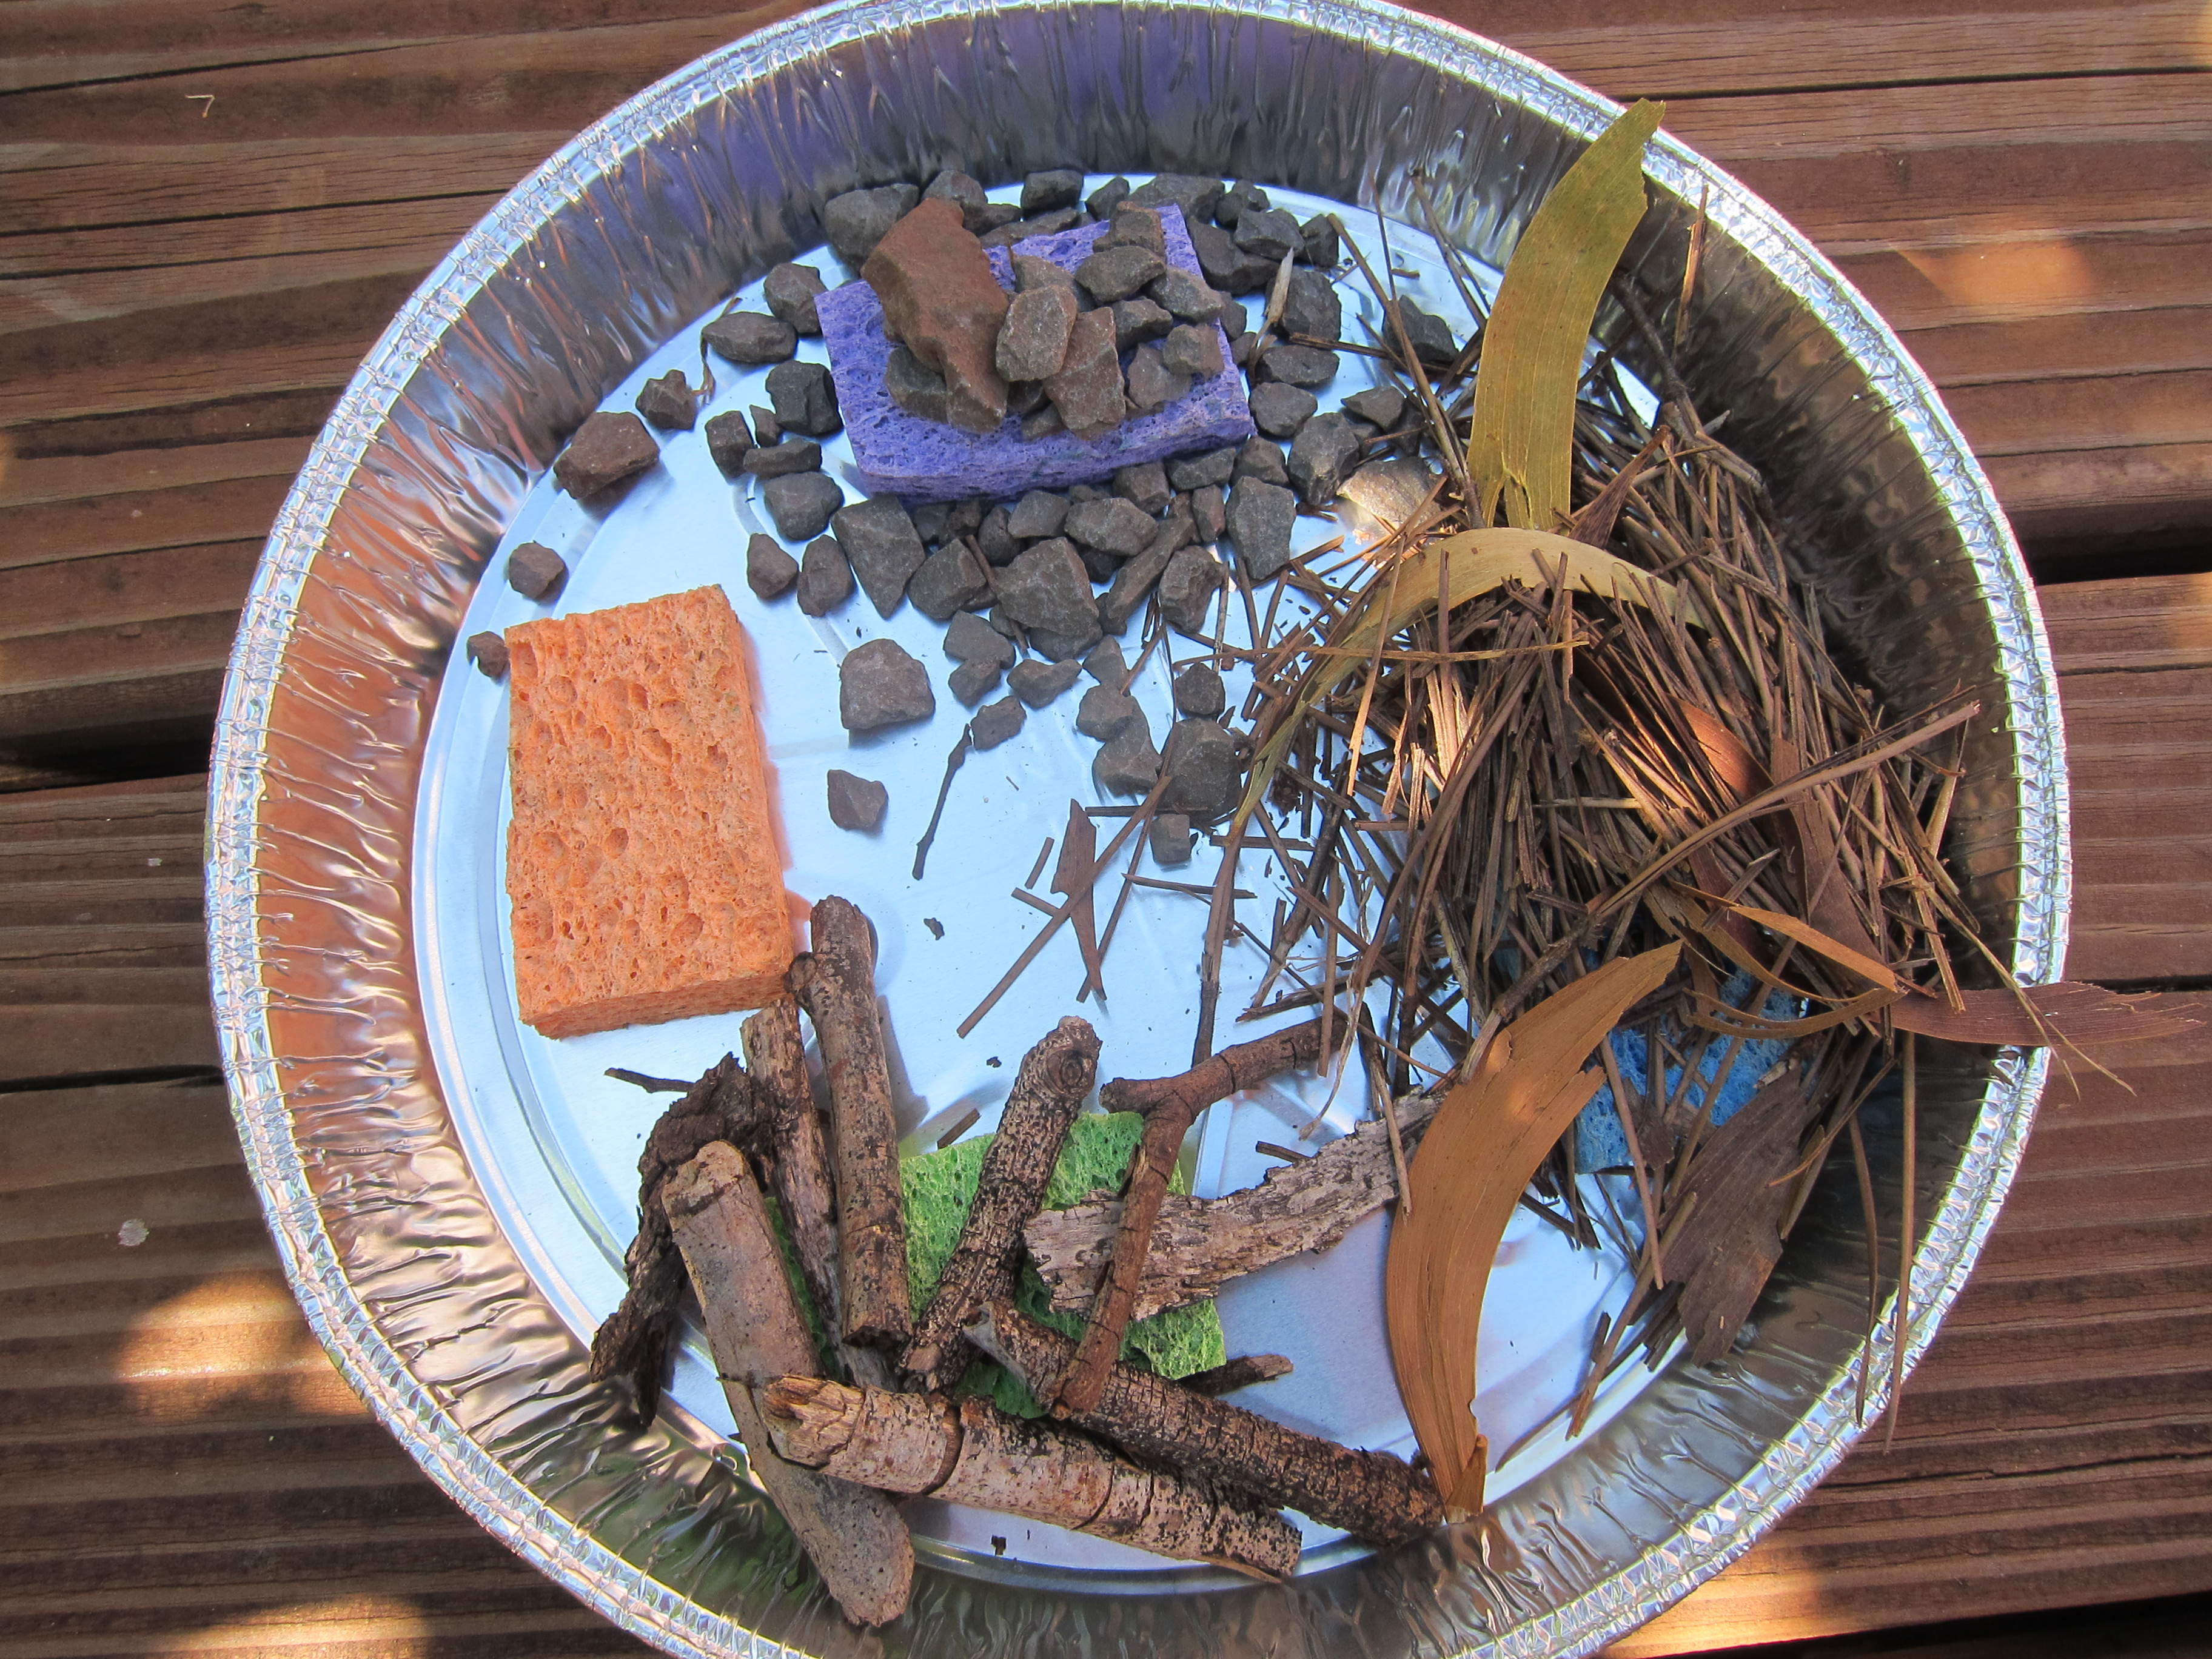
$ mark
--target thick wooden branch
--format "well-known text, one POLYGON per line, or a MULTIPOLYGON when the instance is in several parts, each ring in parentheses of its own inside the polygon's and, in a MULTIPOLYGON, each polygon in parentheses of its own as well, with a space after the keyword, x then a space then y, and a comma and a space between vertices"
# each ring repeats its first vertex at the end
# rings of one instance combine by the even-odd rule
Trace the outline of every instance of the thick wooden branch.
POLYGON ((1017 1419, 980 1399, 852 1389, 834 1382, 793 1376, 769 1387, 762 1400, 770 1433, 782 1456, 844 1480, 1032 1518, 1174 1559, 1212 1562, 1272 1582, 1287 1577, 1298 1560, 1298 1530, 1274 1510, 1166 1473, 1139 1467, 1088 1438, 1048 1422, 1017 1419))
POLYGON ((666 1182, 662 1197, 672 1232, 702 1305, 708 1342, 752 1468, 848 1620, 865 1625, 884 1625, 904 1613, 915 1560, 905 1523, 883 1493, 787 1462, 775 1449, 755 1392, 785 1376, 811 1376, 819 1370, 814 1347, 793 1298, 761 1194, 744 1158, 726 1144, 709 1145, 666 1182))
POLYGON ((679 1317, 678 1307, 684 1282, 683 1262, 673 1245, 660 1197, 665 1182, 708 1144, 722 1139, 742 1145, 757 1139, 764 1121, 760 1102, 734 1057, 726 1055, 664 1112, 649 1133, 640 1159, 640 1217, 638 1231, 625 1255, 629 1287, 621 1304, 594 1334, 588 1371, 594 1379, 628 1378, 634 1390, 640 1418, 648 1424, 653 1419, 668 1367, 668 1346, 679 1317))
MULTIPOLYGON (((1135 1320, 1214 1294, 1226 1280, 1287 1258, 1333 1248, 1356 1223, 1396 1197, 1395 1173, 1386 1126, 1377 1118, 1322 1148, 1310 1158, 1270 1170, 1261 1183, 1210 1200, 1169 1194, 1153 1227, 1131 1316, 1135 1320)), ((1110 1198, 1039 1213, 1026 1222, 1023 1233, 1030 1256, 1049 1290, 1054 1310, 1078 1313, 1089 1304, 1113 1255, 1124 1204, 1110 1198)), ((1411 1096, 1397 1103, 1405 1152, 1412 1154, 1434 1112, 1433 1101, 1411 1096)))
POLYGON ((827 1077, 835 1120, 835 1162, 843 1340, 890 1348, 903 1343, 911 1331, 911 1317, 896 1127, 881 1018, 873 986, 874 948, 867 919, 851 902, 831 896, 814 905, 810 926, 812 952, 793 962, 787 983, 813 1023, 827 1077))
MULTIPOLYGON (((1389 1453, 1354 1449, 1292 1431, 1239 1407, 1194 1393, 1158 1376, 1117 1364, 1109 1368, 1097 1407, 1072 1418, 1079 1425, 1103 1436, 1138 1458, 1248 1495, 1271 1507, 1289 1507, 1376 1543, 1392 1544, 1419 1536, 1443 1522, 1443 1504, 1429 1479, 1389 1453)), ((1024 1316, 1004 1301, 994 1305, 988 1326, 971 1327, 970 1336, 1036 1392, 1048 1387, 1072 1359, 1076 1344, 1024 1316)))
POLYGON ((1219 1100, 1295 1066, 1311 1066, 1320 1056, 1322 1026, 1316 1019, 1231 1048, 1175 1078, 1138 1081, 1115 1079, 1101 1093, 1108 1110, 1137 1110, 1147 1115, 1146 1130, 1127 1182, 1110 1267, 1091 1304, 1089 1322, 1080 1346, 1052 1394, 1055 1415, 1082 1415, 1095 1409, 1132 1315, 1149 1247, 1182 1141, 1200 1112, 1219 1100))
POLYGON ((902 1362, 929 1388, 947 1389, 957 1382, 971 1354, 963 1329, 994 1300, 1012 1295, 1021 1248, 1023 1224, 1036 1212, 1078 1109, 1094 1085, 1100 1041, 1089 1023, 1070 1015, 1024 1056, 979 1174, 977 1188, 961 1235, 902 1362))

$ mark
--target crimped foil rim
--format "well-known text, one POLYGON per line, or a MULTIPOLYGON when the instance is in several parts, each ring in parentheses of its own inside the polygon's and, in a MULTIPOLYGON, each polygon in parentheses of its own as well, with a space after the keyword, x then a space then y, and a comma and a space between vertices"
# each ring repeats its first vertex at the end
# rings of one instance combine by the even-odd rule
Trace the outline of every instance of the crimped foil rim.
MULTIPOLYGON (((626 1630, 682 1655, 787 1650, 678 1595, 557 1512, 467 1433, 392 1347, 354 1292, 308 1182, 276 1071, 256 929, 258 845, 270 706, 308 575, 342 498, 384 419, 465 306, 552 215, 668 125, 731 88, 896 24, 987 14, 991 7, 846 0, 750 34, 653 85, 580 134, 518 186, 426 277, 356 374, 278 514, 246 606, 221 705, 210 787, 207 872, 210 959, 215 1012, 240 1138, 270 1229, 307 1319, 349 1381, 425 1471, 475 1518, 555 1580, 626 1630)), ((2036 874, 2019 903, 2013 973, 2025 983, 2056 980, 2063 960, 2071 877, 2063 736, 2055 676, 2026 568, 1983 471, 1923 374, 1859 294, 1807 240, 1743 186, 1662 133, 1646 152, 1646 174, 1683 202, 1708 194, 1712 220, 1832 331, 1887 404, 1930 477, 1964 543, 1996 628, 2013 711, 2021 863, 2036 874)), ((1512 1656, 1586 1653, 1649 1617, 1735 1559, 1838 1462, 1856 1436, 1853 1391, 1842 1375, 1722 1502, 1683 1519, 1671 1544, 1652 1549, 1553 1613, 1512 1626, 1480 1650, 1512 1656)), ((1972 1267, 2018 1167, 2045 1071, 2045 1056, 2007 1050, 1987 1083, 1969 1143, 1915 1259, 1906 1367, 1923 1351, 1972 1267)), ((1419 59, 1590 138, 1620 107, 1494 42, 1372 0, 1189 7, 1267 18, 1419 59)), ((1869 1343, 1873 1408, 1886 1397, 1891 1352, 1887 1326, 1869 1343)))

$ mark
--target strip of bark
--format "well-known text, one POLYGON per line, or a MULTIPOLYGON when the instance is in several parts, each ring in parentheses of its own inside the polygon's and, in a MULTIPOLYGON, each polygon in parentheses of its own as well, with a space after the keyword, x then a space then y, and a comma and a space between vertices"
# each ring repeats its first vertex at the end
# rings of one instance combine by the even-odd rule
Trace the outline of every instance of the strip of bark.
POLYGON ((1273 1510, 1164 1472, 1141 1468, 1085 1437, 1044 1421, 1024 1422, 973 1396, 956 1403, 942 1395, 855 1389, 795 1376, 770 1385, 762 1400, 775 1447, 785 1458, 847 1480, 1028 1517, 1181 1560, 1202 1560, 1232 1568, 1264 1581, 1279 1582, 1294 1570, 1301 1547, 1297 1529, 1273 1510))
POLYGON ((907 1605, 915 1565, 911 1543, 903 1521, 883 1493, 787 1462, 776 1452, 755 1391, 786 1376, 811 1376, 819 1370, 814 1346, 793 1297, 760 1192, 744 1158, 732 1146, 710 1144, 670 1179, 662 1195, 667 1219, 702 1309, 708 1342, 752 1470, 798 1539, 848 1620, 880 1626, 901 1616, 907 1605))
POLYGON ((1095 1084, 1100 1040, 1088 1022, 1069 1015, 1024 1056, 984 1161, 963 1231, 902 1361, 905 1370, 922 1378, 929 1389, 949 1389, 957 1382, 973 1354, 963 1331, 991 1301, 1012 1296, 1022 1242, 1022 1227, 1040 1205, 1074 1116, 1095 1084))
POLYGON ((1218 1366, 1179 1378, 1181 1386, 1210 1399, 1291 1374, 1295 1368, 1288 1357, 1278 1354, 1261 1354, 1237 1357, 1218 1366))
POLYGON ((1076 1356, 1053 1394, 1055 1415, 1082 1415, 1095 1409, 1131 1317, 1152 1237, 1182 1139, 1200 1111, 1222 1098, 1297 1066, 1311 1066, 1321 1054, 1322 1024, 1314 1020, 1224 1050, 1177 1077, 1148 1080, 1115 1079, 1101 1093, 1108 1110, 1137 1110, 1148 1115, 1145 1133, 1128 1180, 1109 1271, 1091 1305, 1089 1322, 1076 1356))
MULTIPOLYGON (((1073 1419, 1078 1425, 1101 1434, 1138 1458, 1251 1497, 1271 1507, 1288 1507, 1378 1544, 1395 1544, 1424 1534, 1443 1522, 1443 1505, 1430 1479, 1389 1453, 1351 1449, 1288 1429, 1242 1408, 1200 1395, 1157 1376, 1118 1364, 1111 1366, 1097 1407, 1073 1419)), ((994 1304, 988 1322, 970 1328, 969 1336, 1038 1393, 1065 1370, 1076 1345, 1001 1302, 994 1304)))
POLYGON ((660 1197, 665 1182, 706 1145, 722 1139, 742 1145, 757 1139, 764 1121, 758 1097, 733 1056, 726 1055, 665 1109, 649 1133, 638 1165, 641 1178, 638 1230, 624 1256, 628 1288, 621 1304, 594 1334, 588 1372, 595 1380, 629 1379, 641 1422, 653 1422, 668 1370, 669 1348, 678 1319, 684 1276, 682 1261, 673 1245, 660 1197))
POLYGON ((788 995, 774 1000, 742 1023, 741 1038, 756 1098, 763 1107, 763 1164, 783 1218, 808 1293, 851 1378, 872 1386, 887 1386, 891 1379, 888 1359, 879 1352, 839 1340, 843 1315, 832 1176, 823 1130, 807 1075, 798 1006, 788 995))
MULTIPOLYGON (((1386 1126, 1378 1118, 1296 1163, 1271 1170, 1261 1183, 1209 1200, 1170 1194, 1164 1200, 1152 1234, 1130 1316, 1136 1320, 1215 1294, 1224 1282, 1279 1261, 1332 1248, 1361 1219, 1394 1201, 1398 1188, 1386 1126)), ((1109 1198, 1036 1214, 1024 1227, 1024 1243, 1057 1311, 1079 1312, 1091 1303, 1115 1249, 1124 1201, 1109 1198)), ((1434 1114, 1435 1102, 1416 1096, 1398 1103, 1399 1123, 1409 1157, 1434 1114)))
POLYGON ((835 1116, 835 1164, 843 1340, 889 1348, 902 1344, 911 1331, 911 1316, 896 1126, 881 1019, 873 985, 874 951, 867 919, 850 901, 831 896, 814 905, 810 925, 812 953, 795 959, 787 982, 815 1024, 835 1116))

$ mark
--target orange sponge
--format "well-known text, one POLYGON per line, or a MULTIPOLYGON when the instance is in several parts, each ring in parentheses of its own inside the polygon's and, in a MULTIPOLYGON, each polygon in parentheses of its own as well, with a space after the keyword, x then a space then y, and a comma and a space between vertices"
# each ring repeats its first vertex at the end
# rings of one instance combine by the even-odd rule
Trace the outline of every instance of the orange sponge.
POLYGON ((513 805, 507 872, 520 1018, 551 1038, 761 1006, 780 993, 794 951, 771 787, 745 665, 743 631, 720 588, 712 586, 601 611, 531 622, 509 629, 513 805))

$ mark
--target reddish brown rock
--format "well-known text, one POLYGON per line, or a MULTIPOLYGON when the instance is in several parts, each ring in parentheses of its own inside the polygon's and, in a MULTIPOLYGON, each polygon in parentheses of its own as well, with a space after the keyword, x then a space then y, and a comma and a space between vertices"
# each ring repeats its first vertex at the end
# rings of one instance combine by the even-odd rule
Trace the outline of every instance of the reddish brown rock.
POLYGON ((1121 423, 1126 407, 1113 317, 1109 311, 1096 310, 1079 315, 1071 328, 1067 349, 1061 369, 1045 381, 1047 396, 1062 418, 1068 431, 1086 441, 1102 436, 1121 423))
POLYGON ((868 256, 862 273, 882 302, 886 332, 946 380, 948 422, 974 432, 994 432, 1007 416, 1007 389, 995 366, 997 341, 1009 304, 1007 294, 997 283, 980 240, 965 228, 958 204, 940 198, 924 202, 892 227, 868 256))

